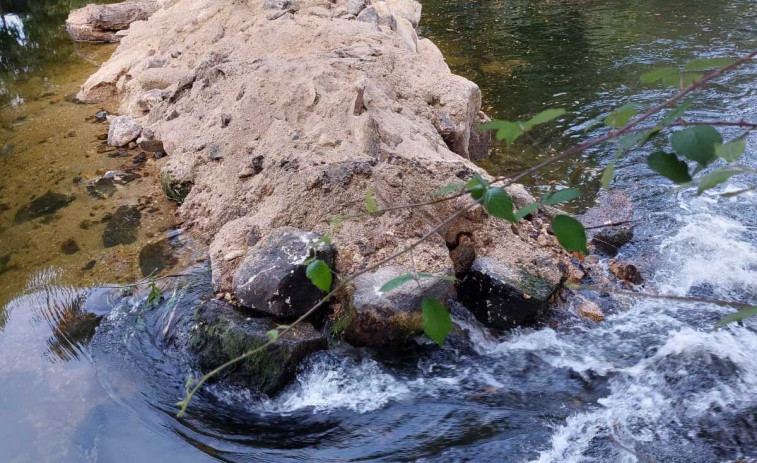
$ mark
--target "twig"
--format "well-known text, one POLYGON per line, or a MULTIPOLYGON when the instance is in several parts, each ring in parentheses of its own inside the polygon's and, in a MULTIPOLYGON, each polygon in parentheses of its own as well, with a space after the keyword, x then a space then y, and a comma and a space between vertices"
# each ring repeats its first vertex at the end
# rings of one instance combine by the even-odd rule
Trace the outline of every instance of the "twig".
POLYGON ((610 435, 609 439, 619 448, 636 456, 637 458, 645 460, 649 463, 657 463, 657 461, 650 457, 634 450, 627 446, 621 443, 618 439, 611 435, 610 435))
POLYGON ((608 223, 600 225, 585 227, 585 230, 589 230, 608 227, 613 227, 623 225, 634 222, 634 220, 626 220, 624 221, 616 222, 612 223, 608 223))
POLYGON ((595 291, 619 295, 642 298, 653 299, 672 300, 681 302, 698 303, 703 303, 715 305, 723 307, 732 307, 740 309, 752 308, 755 304, 726 301, 721 300, 697 297, 653 294, 624 290, 620 290, 608 287, 595 285, 569 285, 568 288, 575 290, 584 290, 595 291))

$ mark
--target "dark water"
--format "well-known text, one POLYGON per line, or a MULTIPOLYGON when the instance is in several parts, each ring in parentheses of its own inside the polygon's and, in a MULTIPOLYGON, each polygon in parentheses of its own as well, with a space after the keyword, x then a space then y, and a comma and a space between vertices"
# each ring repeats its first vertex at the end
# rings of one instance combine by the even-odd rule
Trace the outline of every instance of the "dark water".
MULTIPOLYGON (((612 439, 660 462, 711 463, 757 458, 757 321, 712 332, 711 325, 729 311, 708 306, 607 298, 607 318, 600 325, 578 318, 569 307, 554 327, 492 336, 457 310, 454 317, 470 334, 471 342, 457 342, 417 358, 380 361, 370 353, 339 345, 304 364, 295 383, 276 398, 259 398, 246 391, 211 386, 197 399, 187 420, 177 421, 173 415, 188 372, 180 360, 164 354, 152 327, 160 322, 167 306, 145 312, 142 294, 122 300, 120 292, 96 292, 58 283, 56 271, 45 271, 33 279, 24 292, 5 307, 0 338, 0 461, 111 462, 134 461, 252 461, 581 462, 637 462, 612 439), (93 338, 91 309, 104 318, 93 338)), ((538 2, 502 1, 459 2, 425 1, 423 31, 440 45, 453 69, 480 84, 491 115, 506 118, 528 117, 549 106, 562 106, 572 112, 558 124, 537 133, 543 150, 556 149, 600 131, 598 125, 608 110, 629 101, 648 106, 670 95, 667 90, 639 87, 636 75, 656 63, 681 63, 696 57, 740 54, 757 45, 757 11, 753 1, 538 2)), ((627 190, 636 206, 636 239, 620 256, 640 264, 650 287, 669 293, 754 301, 757 290, 757 204, 752 193, 734 199, 672 191, 643 166, 643 153, 633 153, 620 162, 615 184, 627 190)), ((745 66, 702 93, 690 117, 757 120, 757 65, 745 66)), ((537 188, 556 181, 594 192, 599 174, 614 150, 604 147, 537 177, 537 188)), ((510 149, 500 148, 487 166, 494 172, 514 170, 537 161, 544 154, 520 144, 510 149)), ((211 294, 200 274, 182 287, 165 286, 168 297, 186 302, 211 294)), ((745 164, 757 167, 756 135, 749 135, 745 164)), ((751 184, 736 176, 722 189, 735 190, 751 184)), ((724 131, 726 139, 739 133, 724 131)))

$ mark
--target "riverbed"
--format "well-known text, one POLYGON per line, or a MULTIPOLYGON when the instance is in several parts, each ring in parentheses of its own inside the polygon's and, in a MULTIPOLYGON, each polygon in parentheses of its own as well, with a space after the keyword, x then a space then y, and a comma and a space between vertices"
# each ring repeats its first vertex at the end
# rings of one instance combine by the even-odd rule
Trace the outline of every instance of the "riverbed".
MULTIPOLYGON (((567 313, 556 326, 518 330, 496 337, 460 314, 456 321, 472 332, 472 345, 451 345, 420 358, 387 362, 350 348, 316 355, 302 368, 294 384, 277 397, 260 401, 243 390, 215 388, 199 399, 198 412, 181 422, 172 415, 184 380, 135 333, 132 344, 105 336, 91 341, 100 317, 109 306, 102 291, 88 297, 94 283, 123 283, 143 278, 138 259, 143 246, 181 235, 173 204, 163 198, 149 158, 136 179, 102 200, 87 193, 87 180, 131 164, 140 152, 111 156, 101 148, 106 125, 93 116, 103 108, 76 104, 69 96, 113 49, 109 46, 73 46, 60 26, 73 2, 48 1, 34 7, 24 4, 4 13, 0 109, 0 206, 8 205, 0 216, 0 460, 18 462, 205 461, 632 462, 638 460, 623 445, 659 462, 714 463, 757 457, 757 322, 713 332, 712 325, 730 311, 712 306, 625 299, 616 299, 600 325, 567 313), (125 204, 145 205, 134 242, 106 249, 102 238, 110 216, 125 204), (19 223, 18 211, 48 192, 76 198, 52 212, 19 223), (101 312, 89 317, 87 307, 97 307, 101 312)), ((519 120, 554 105, 568 109, 568 117, 535 133, 537 144, 495 145, 495 155, 481 165, 494 174, 518 171, 571 144, 602 132, 602 117, 629 100, 644 107, 663 100, 671 91, 639 85, 638 75, 656 65, 680 64, 704 56, 737 56, 757 46, 757 6, 750 0, 710 1, 474 1, 426 0, 420 32, 438 43, 453 71, 481 85, 486 111, 493 117, 519 120)), ((645 168, 642 151, 621 159, 613 186, 628 192, 635 206, 635 238, 620 256, 639 264, 650 288, 670 294, 753 301, 757 290, 757 209, 754 192, 731 199, 676 191, 645 168)), ((751 63, 701 92, 690 117, 757 120, 757 66, 751 63)), ((599 177, 615 151, 606 146, 540 173, 529 183, 536 194, 555 184, 579 188, 585 195, 569 207, 577 212, 592 204, 599 189, 599 177)), ((757 166, 757 136, 751 134, 744 164, 757 166)), ((717 193, 749 185, 737 176, 717 193)), ((115 305, 128 321, 128 303, 115 305)), ((728 139, 739 131, 723 131, 728 139)))

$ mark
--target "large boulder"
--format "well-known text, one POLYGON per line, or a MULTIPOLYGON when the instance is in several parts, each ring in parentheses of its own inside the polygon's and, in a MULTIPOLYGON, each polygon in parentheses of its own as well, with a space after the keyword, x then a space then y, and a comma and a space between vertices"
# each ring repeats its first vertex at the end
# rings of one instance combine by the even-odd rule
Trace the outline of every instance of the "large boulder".
MULTIPOLYGON (((219 300, 213 300, 202 303, 193 314, 194 325, 189 334, 189 346, 194 355, 194 360, 198 369, 205 373, 269 341, 266 333, 277 328, 278 324, 271 319, 250 317, 227 303, 219 300)), ((314 352, 327 348, 327 340, 307 322, 302 322, 285 334, 279 337, 276 343, 268 348, 225 370, 213 380, 224 379, 231 382, 254 388, 266 394, 272 394, 284 387, 295 375, 297 365, 307 356, 314 352)))
POLYGON ((633 234, 631 223, 633 219, 633 206, 626 192, 620 190, 602 191, 597 200, 597 204, 588 210, 579 218, 583 225, 588 228, 590 241, 596 251, 602 254, 616 256, 620 248, 632 240, 633 234))
POLYGON ((458 299, 483 323, 495 329, 508 329, 534 321, 539 313, 548 308, 550 296, 557 290, 557 285, 527 272, 488 257, 477 257, 468 271, 464 273, 458 286, 458 299))
POLYGON ((291 319, 302 315, 323 297, 325 293, 313 285, 306 275, 305 261, 313 257, 325 260, 332 269, 337 251, 331 246, 319 243, 320 235, 289 227, 285 227, 273 231, 253 247, 247 254, 235 272, 232 284, 234 294, 240 303, 258 312, 280 318, 291 319))
POLYGON ((421 305, 423 299, 427 297, 445 301, 452 294, 454 283, 448 279, 421 278, 417 282, 412 281, 385 293, 379 290, 385 283, 409 271, 403 267, 388 266, 360 276, 351 283, 351 297, 343 305, 336 315, 333 327, 334 332, 353 345, 375 347, 401 347, 415 336, 423 332, 421 305))
POLYGON ((90 4, 82 8, 71 11, 66 22, 66 29, 73 40, 79 42, 117 42, 121 39, 117 32, 128 28, 132 22, 148 19, 160 7, 156 1, 134 1, 120 3, 100 5, 90 4))

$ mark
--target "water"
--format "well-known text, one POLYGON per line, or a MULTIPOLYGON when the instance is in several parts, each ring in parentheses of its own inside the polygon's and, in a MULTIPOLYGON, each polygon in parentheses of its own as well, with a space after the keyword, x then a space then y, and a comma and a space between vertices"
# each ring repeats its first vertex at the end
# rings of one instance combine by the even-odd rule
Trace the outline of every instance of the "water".
MULTIPOLYGON (((456 339, 442 350, 387 360, 345 345, 315 356, 303 366, 295 382, 276 398, 260 399, 245 391, 212 386, 201 394, 186 420, 174 419, 174 402, 180 397, 186 372, 180 360, 164 353, 149 328, 161 313, 141 311, 139 305, 115 292, 91 294, 66 271, 42 271, 2 312, 0 339, 0 461, 156 461, 242 461, 593 462, 639 462, 617 442, 659 462, 708 463, 757 458, 757 320, 713 332, 711 326, 730 310, 710 306, 605 297, 607 318, 600 325, 578 318, 569 307, 547 327, 493 336, 459 310, 454 311, 455 320, 470 332, 471 342, 456 339), (101 318, 100 332, 92 339, 92 328, 101 318), (116 309, 107 315, 108 295, 116 309), (97 308, 94 320, 86 309, 97 308)), ((678 63, 704 55, 740 54, 755 46, 757 8, 751 0, 693 1, 467 2, 425 1, 423 32, 439 44, 454 70, 480 83, 491 115, 507 118, 529 117, 547 106, 564 106, 572 113, 557 126, 536 133, 545 152, 600 132, 599 122, 610 109, 630 100, 645 106, 663 100, 670 92, 637 86, 636 75, 655 63, 678 63)), ((620 255, 641 265, 649 290, 753 302, 757 291, 757 209, 754 192, 731 199, 677 192, 643 166, 643 153, 633 153, 619 163, 615 185, 628 191, 636 207, 636 238, 620 255)), ((757 66, 749 65, 702 92, 690 117, 757 120, 757 66)), ((601 170, 614 152, 604 147, 542 174, 534 182, 537 190, 554 181, 588 191, 584 204, 591 202, 601 170)), ((545 156, 521 144, 513 148, 497 147, 497 155, 485 165, 494 173, 516 170, 545 156)), ((189 300, 209 294, 208 285, 194 284, 180 296, 189 300)), ((757 166, 757 136, 751 134, 745 164, 757 166)), ((737 177, 717 191, 736 190, 749 184, 737 177)), ((30 262, 23 275, 26 280, 48 264, 30 262)), ((35 230, 7 228, 2 240, 35 230)), ((15 181, 19 174, 12 171, 3 182, 15 181)), ((3 121, 14 116, 3 108, 3 121)), ((726 139, 739 134, 724 130, 726 139)))

